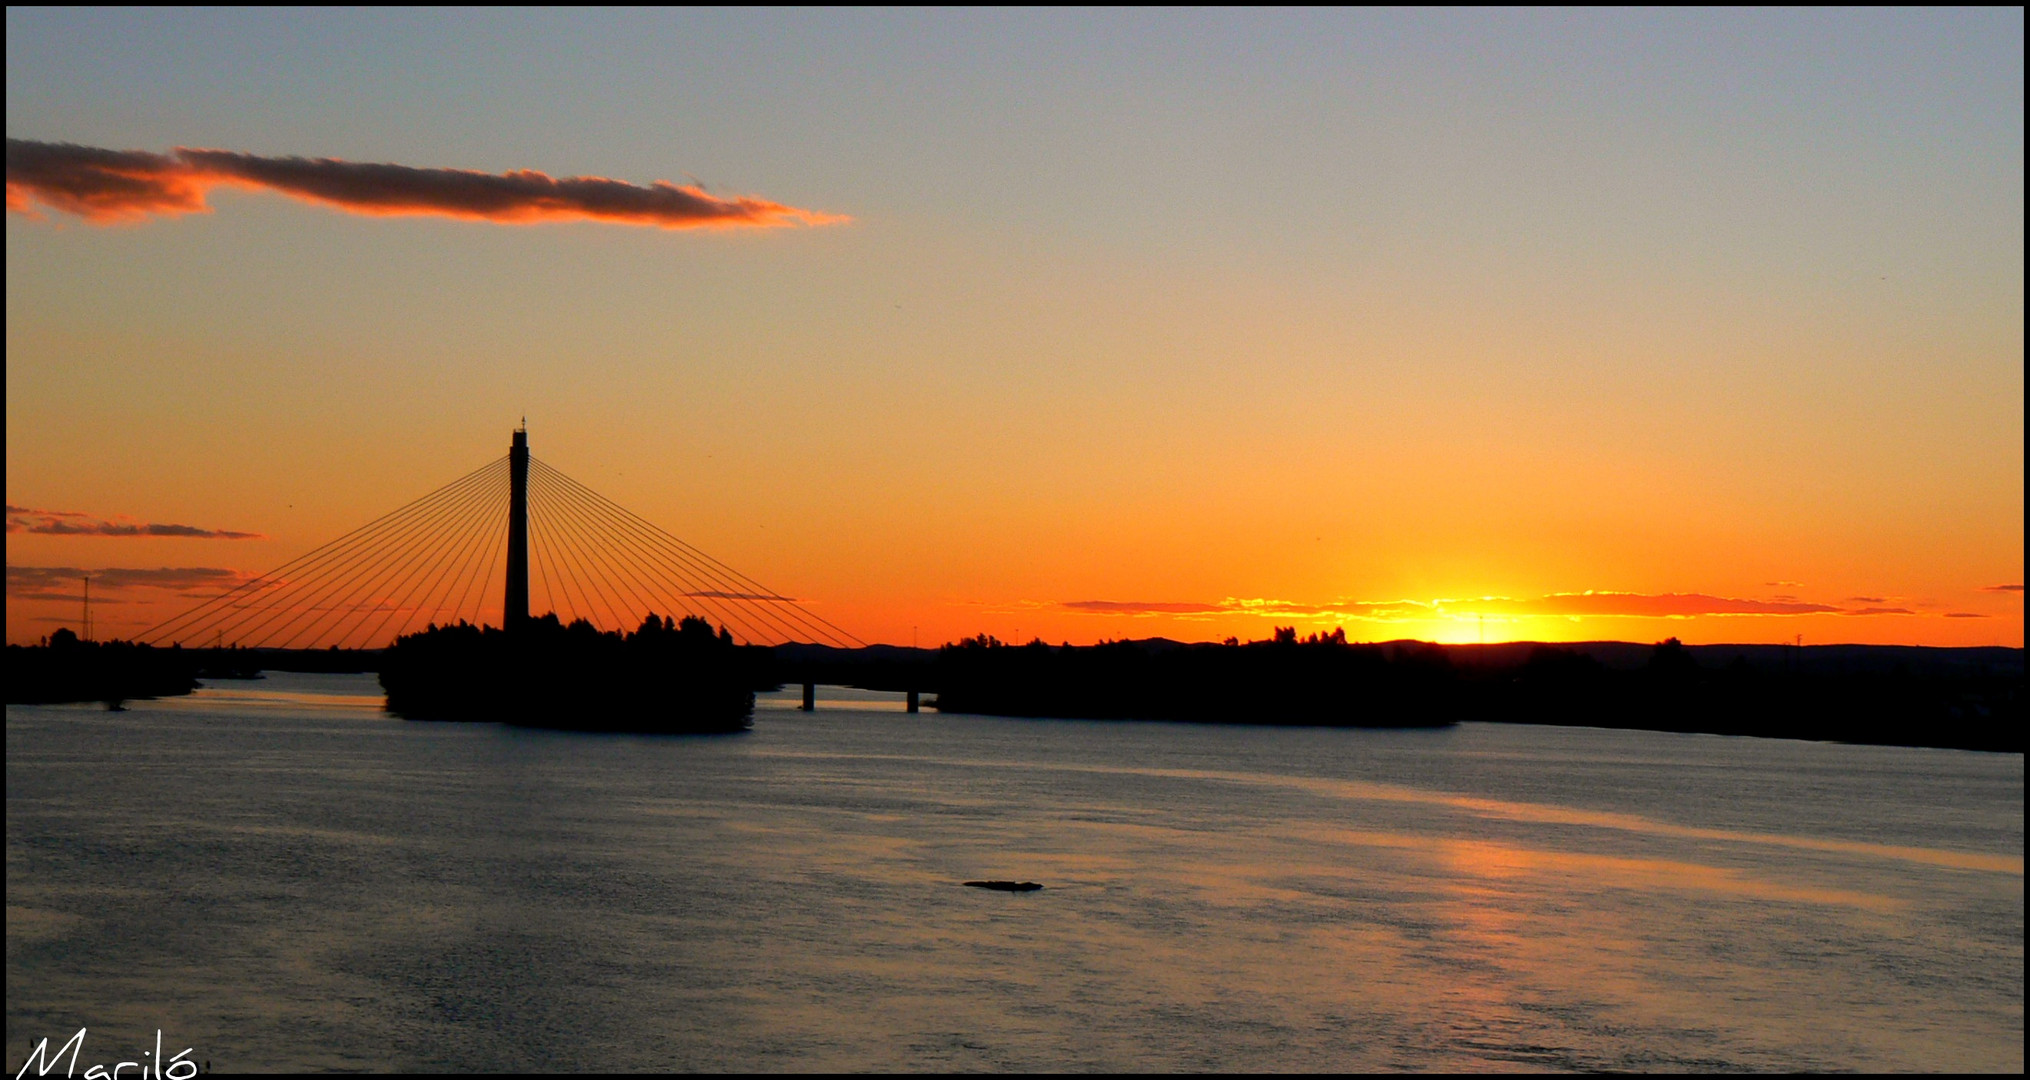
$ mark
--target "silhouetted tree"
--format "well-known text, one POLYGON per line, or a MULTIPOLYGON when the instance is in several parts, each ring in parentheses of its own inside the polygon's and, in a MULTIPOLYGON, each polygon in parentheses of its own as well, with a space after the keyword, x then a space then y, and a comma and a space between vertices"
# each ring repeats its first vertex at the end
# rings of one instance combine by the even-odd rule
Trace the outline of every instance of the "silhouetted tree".
POLYGON ((1690 651, 1679 639, 1672 637, 1656 644, 1648 663, 1649 669, 1658 674, 1675 677, 1681 677, 1695 672, 1699 666, 1690 651))
POLYGON ((531 620, 513 634, 462 624, 400 637, 381 657, 381 679, 391 711, 413 718, 502 721, 536 726, 671 733, 739 730, 749 725, 755 687, 769 684, 772 655, 767 648, 737 646, 728 632, 692 615, 679 622, 651 615, 631 634, 601 631, 587 620, 575 619, 567 628, 552 613, 531 620))

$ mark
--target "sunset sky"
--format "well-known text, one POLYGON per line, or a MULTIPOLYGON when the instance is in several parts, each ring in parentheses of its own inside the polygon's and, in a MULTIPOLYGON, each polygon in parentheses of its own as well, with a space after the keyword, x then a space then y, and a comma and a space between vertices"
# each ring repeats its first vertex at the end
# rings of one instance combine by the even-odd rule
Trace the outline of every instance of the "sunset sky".
POLYGON ((2023 11, 1885 12, 113 12, 7 11, 7 638, 28 642, 79 620, 76 573, 92 571, 99 637, 131 635, 229 583, 274 567, 500 456, 524 414, 538 458, 869 641, 932 644, 980 632, 1027 640, 1266 638, 1277 624, 1358 639, 2023 644, 2023 11))

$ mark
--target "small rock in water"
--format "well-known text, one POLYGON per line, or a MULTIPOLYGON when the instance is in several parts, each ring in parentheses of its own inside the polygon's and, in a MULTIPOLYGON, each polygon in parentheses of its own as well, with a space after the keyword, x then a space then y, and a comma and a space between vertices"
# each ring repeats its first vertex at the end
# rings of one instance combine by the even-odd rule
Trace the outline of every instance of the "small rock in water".
POLYGON ((1023 892, 1040 890, 1044 887, 1038 883, 1025 881, 1020 882, 1004 880, 973 880, 962 882, 964 886, 1011 892, 1023 892))

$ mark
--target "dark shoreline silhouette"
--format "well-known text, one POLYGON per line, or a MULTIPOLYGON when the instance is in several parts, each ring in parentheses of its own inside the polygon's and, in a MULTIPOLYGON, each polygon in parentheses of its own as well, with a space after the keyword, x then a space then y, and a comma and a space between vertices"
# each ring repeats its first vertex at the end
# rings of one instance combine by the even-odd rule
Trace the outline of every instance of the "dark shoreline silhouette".
POLYGON ((1894 647, 1832 647, 1808 661, 1799 649, 1714 646, 1696 650, 1673 639, 1648 647, 1605 642, 1601 649, 1536 645, 1500 650, 1410 642, 1355 646, 1337 635, 1300 640, 1286 627, 1268 642, 1186 645, 1159 639, 1084 647, 1004 644, 982 637, 942 649, 936 665, 940 710, 1046 717, 1148 719, 1331 726, 1434 726, 1465 720, 1602 727, 2023 753, 2023 654, 2021 649, 1907 650, 1894 647))
POLYGON ((736 646, 699 619, 623 635, 533 619, 527 645, 511 650, 501 630, 466 626, 433 628, 398 650, 182 649, 81 641, 61 630, 45 645, 7 648, 6 692, 9 703, 124 700, 189 693, 201 679, 247 678, 263 670, 381 672, 393 712, 432 719, 497 720, 546 727, 642 731, 740 730, 751 723, 752 692, 794 682, 937 693, 936 709, 1010 716, 1344 726, 1432 726, 1467 720, 1743 735, 2022 753, 2024 650, 2010 647, 1687 645, 1610 642, 1439 646, 1410 640, 1359 646, 1336 636, 1303 639, 1286 629, 1267 642, 1190 645, 1161 638, 1086 646, 1009 645, 984 636, 934 650, 878 645, 855 650, 799 643, 768 648, 736 646), (672 703, 693 698, 720 702, 695 709, 672 703))
POLYGON ((1672 639, 1654 646, 1640 667, 1611 667, 1583 651, 1549 646, 1534 647, 1519 665, 1469 669, 1464 673, 1488 720, 2023 753, 2022 650, 1936 650, 1944 655, 1913 655, 1890 649, 1874 654, 1833 651, 1809 663, 1799 650, 1768 649, 1752 659, 1749 650, 1709 647, 1701 653, 1672 639))
POLYGON ((6 647, 6 702, 10 704, 44 704, 100 700, 115 708, 125 700, 185 695, 198 688, 201 665, 196 656, 176 649, 159 649, 122 641, 90 642, 80 640, 75 633, 67 628, 57 630, 43 645, 6 647))
POLYGON ((1300 642, 1290 630, 1265 643, 1156 647, 1134 642, 1110 642, 1088 647, 1004 644, 986 634, 941 648, 937 660, 938 710, 1016 716, 1349 727, 1432 727, 1449 725, 1467 717, 1450 670, 1450 658, 1440 646, 1427 645, 1391 653, 1377 648, 1348 646, 1342 635, 1300 642))
POLYGON ((933 651, 886 646, 850 651, 814 645, 777 646, 777 675, 786 682, 825 681, 870 689, 936 691, 939 711, 1047 718, 1170 720, 1316 726, 1429 726, 1467 720, 1703 733, 2022 753, 2024 650, 2010 647, 1683 645, 1674 639, 1653 645, 1619 642, 1439 646, 1414 640, 1352 645, 1338 635, 1301 639, 1284 627, 1269 642, 1197 644, 1158 638, 1087 646, 1011 645, 983 636, 933 651))

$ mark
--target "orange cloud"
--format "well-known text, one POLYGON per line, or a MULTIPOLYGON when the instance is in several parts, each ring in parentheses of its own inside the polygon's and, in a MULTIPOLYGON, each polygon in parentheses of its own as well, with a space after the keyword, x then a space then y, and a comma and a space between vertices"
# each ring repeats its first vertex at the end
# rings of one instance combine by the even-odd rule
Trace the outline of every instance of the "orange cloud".
POLYGON ((264 534, 220 529, 209 529, 182 524, 136 523, 99 520, 80 512, 33 509, 9 504, 6 508, 5 532, 51 535, 127 537, 163 537, 229 539, 265 539, 264 534))
POLYGON ((210 210, 205 193, 218 184, 271 191, 356 214, 375 216, 420 215, 515 224, 583 220, 666 228, 743 228, 842 223, 851 219, 751 197, 717 197, 699 188, 659 180, 647 186, 596 176, 554 178, 532 169, 493 174, 474 171, 345 161, 331 158, 267 157, 224 150, 179 148, 165 154, 11 139, 7 140, 7 209, 34 217, 36 203, 101 224, 210 210))

